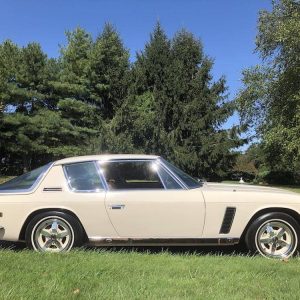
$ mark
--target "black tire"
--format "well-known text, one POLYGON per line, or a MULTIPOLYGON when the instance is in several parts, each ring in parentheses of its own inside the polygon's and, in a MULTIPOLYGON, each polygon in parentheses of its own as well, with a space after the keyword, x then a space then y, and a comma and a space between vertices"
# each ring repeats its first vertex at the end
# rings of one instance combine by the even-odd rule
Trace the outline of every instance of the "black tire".
POLYGON ((253 253, 259 253, 264 256, 270 258, 276 258, 283 259, 292 256, 297 250, 299 246, 300 227, 297 221, 292 217, 285 213, 276 212, 272 213, 268 213, 257 218, 249 227, 245 236, 245 241, 248 249, 253 253))
POLYGON ((84 235, 84 231, 81 225, 76 218, 66 213, 57 211, 50 211, 36 215, 29 223, 26 229, 25 236, 25 240, 28 248, 33 249, 40 252, 65 252, 70 250, 74 247, 82 246, 84 235))

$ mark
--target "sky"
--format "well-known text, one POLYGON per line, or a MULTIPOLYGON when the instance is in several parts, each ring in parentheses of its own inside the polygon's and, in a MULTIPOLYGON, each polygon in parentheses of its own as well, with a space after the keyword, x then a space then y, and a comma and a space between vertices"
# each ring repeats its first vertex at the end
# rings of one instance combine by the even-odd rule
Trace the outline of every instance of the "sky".
MULTIPOLYGON (((116 27, 121 36, 126 47, 131 51, 131 61, 134 61, 136 52, 142 50, 157 21, 159 21, 169 37, 183 27, 202 40, 205 53, 214 59, 213 75, 216 80, 222 75, 226 77, 229 90, 229 99, 233 99, 237 92, 241 87, 241 71, 260 62, 258 55, 254 52, 257 21, 259 10, 264 9, 271 10, 271 0, 146 0, 43 0, 0 0, 0 43, 6 39, 10 39, 22 47, 31 41, 39 42, 49 57, 58 57, 60 46, 66 44, 65 31, 81 26, 95 37, 100 33, 105 22, 110 22, 116 27)), ((234 124, 238 124, 238 117, 236 113, 224 126, 228 127, 234 124)))

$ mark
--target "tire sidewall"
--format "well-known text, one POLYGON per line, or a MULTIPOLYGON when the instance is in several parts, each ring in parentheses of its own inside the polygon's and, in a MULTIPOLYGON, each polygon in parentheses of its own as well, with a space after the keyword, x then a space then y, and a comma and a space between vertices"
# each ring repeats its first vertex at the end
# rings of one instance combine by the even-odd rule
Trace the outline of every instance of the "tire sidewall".
POLYGON ((25 236, 25 240, 28 248, 32 249, 36 251, 41 251, 36 247, 34 239, 35 234, 36 230, 40 224, 46 220, 51 218, 55 218, 59 219, 64 222, 69 226, 72 236, 72 241, 64 251, 65 252, 70 250, 74 247, 81 245, 83 240, 83 230, 81 224, 72 216, 64 212, 52 211, 41 213, 35 216, 29 223, 26 229, 25 236))
POLYGON ((296 252, 299 247, 300 226, 294 218, 289 215, 285 213, 268 213, 261 216, 256 219, 250 226, 246 234, 245 239, 246 244, 249 250, 253 253, 258 253, 268 258, 272 258, 261 251, 258 245, 257 240, 257 236, 260 229, 262 225, 269 221, 274 221, 274 220, 285 223, 291 230, 294 235, 294 240, 295 240, 294 244, 293 249, 290 254, 286 257, 281 258, 287 258, 291 256, 296 252))

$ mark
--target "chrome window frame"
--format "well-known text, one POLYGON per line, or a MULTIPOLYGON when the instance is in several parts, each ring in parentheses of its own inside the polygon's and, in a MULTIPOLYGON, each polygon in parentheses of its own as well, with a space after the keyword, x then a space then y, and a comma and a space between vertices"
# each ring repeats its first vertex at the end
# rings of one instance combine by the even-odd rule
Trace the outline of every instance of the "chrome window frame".
POLYGON ((158 165, 158 170, 156 170, 158 176, 165 190, 167 190, 166 186, 163 180, 162 181, 162 177, 160 173, 159 166, 160 166, 158 162, 156 161, 155 160, 155 164, 158 165))
POLYGON ((159 163, 170 176, 183 188, 181 189, 185 189, 188 190, 189 188, 176 174, 165 165, 161 159, 162 158, 158 158, 157 160, 159 163))
MULTIPOLYGON (((163 160, 160 156, 158 159, 159 159, 161 163, 165 168, 166 169, 172 174, 173 174, 174 177, 177 178, 178 182, 180 182, 185 188, 185 189, 189 190, 193 189, 200 188, 204 185, 200 183, 199 182, 199 187, 190 187, 180 178, 170 169, 169 168, 168 166, 164 164, 163 160)), ((175 167, 179 169, 179 168, 175 166, 175 167)), ((190 175, 186 173, 188 175, 191 177, 190 175)), ((182 171, 181 168, 180 170, 182 171)))
POLYGON ((30 188, 26 189, 19 189, 9 190, 11 189, 5 190, 0 190, 0 194, 29 194, 35 192, 38 187, 53 166, 55 162, 52 162, 45 165, 45 166, 49 165, 47 169, 46 167, 45 169, 38 177, 30 188))
POLYGON ((101 171, 99 168, 96 160, 92 160, 90 161, 82 161, 71 163, 63 164, 62 167, 64 174, 68 187, 69 191, 75 193, 102 193, 107 191, 107 187, 106 182, 103 181, 103 177, 101 175, 101 171), (85 163, 93 163, 95 167, 97 173, 99 177, 101 183, 103 187, 101 189, 93 190, 77 190, 73 188, 72 187, 69 180, 67 172, 65 166, 78 164, 82 164, 85 163))
POLYGON ((179 190, 186 190, 188 189, 186 185, 170 170, 169 170, 167 166, 166 167, 160 159, 161 158, 157 158, 153 159, 114 159, 102 160, 98 160, 99 164, 98 163, 99 167, 100 176, 103 176, 103 179, 105 182, 106 187, 108 192, 129 191, 161 191, 167 191, 174 190, 172 191, 179 190), (164 183, 162 179, 161 180, 161 175, 159 174, 159 170, 156 171, 158 176, 161 181, 163 188, 157 188, 137 189, 121 189, 111 190, 108 185, 107 183, 100 164, 102 162, 155 162, 165 170, 181 187, 181 189, 170 189, 166 188, 164 183))

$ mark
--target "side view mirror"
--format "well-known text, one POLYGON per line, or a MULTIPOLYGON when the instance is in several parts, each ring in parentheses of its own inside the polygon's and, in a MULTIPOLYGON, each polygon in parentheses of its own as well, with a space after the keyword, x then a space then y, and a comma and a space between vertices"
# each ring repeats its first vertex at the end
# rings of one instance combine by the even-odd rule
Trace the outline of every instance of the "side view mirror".
POLYGON ((196 180, 200 183, 206 183, 207 181, 203 178, 196 178, 196 180))

